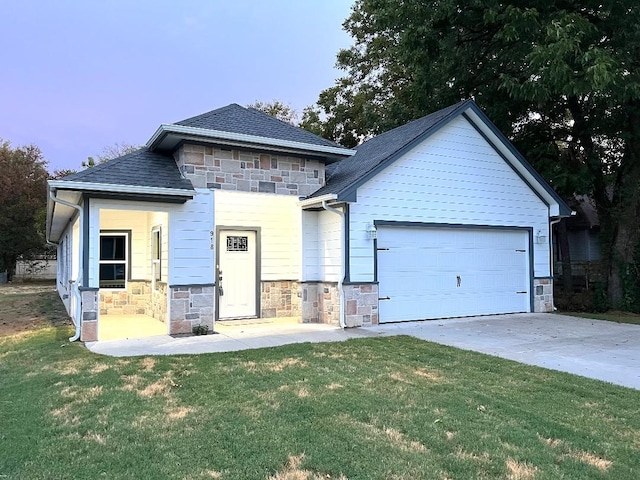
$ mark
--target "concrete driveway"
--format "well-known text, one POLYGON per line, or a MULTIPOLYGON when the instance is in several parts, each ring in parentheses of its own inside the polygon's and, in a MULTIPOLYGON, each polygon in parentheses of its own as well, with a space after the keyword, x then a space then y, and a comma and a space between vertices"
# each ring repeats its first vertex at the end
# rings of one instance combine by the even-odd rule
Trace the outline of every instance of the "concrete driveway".
POLYGON ((514 360, 523 363, 571 373, 640 390, 640 326, 580 318, 555 314, 529 314, 491 316, 417 322, 381 326, 385 335, 394 333, 411 335, 421 339, 514 360))
POLYGON ((92 342, 86 346, 95 353, 116 356, 211 353, 284 345, 292 343, 342 341, 353 338, 400 335, 410 335, 421 339, 468 350, 476 351, 529 364, 589 377, 640 390, 640 326, 579 318, 553 314, 537 314, 531 313, 389 324, 373 327, 341 330, 331 326, 318 324, 272 325, 268 323, 221 328, 219 335, 173 338, 165 335, 146 338, 92 342))

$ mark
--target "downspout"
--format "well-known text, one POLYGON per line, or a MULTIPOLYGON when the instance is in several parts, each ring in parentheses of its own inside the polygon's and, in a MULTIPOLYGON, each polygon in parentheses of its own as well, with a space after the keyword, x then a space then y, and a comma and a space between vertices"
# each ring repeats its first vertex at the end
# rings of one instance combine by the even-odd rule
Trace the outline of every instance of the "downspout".
MULTIPOLYGON (((341 271, 338 283, 338 288, 340 299, 340 306, 339 321, 340 327, 344 329, 346 325, 343 285, 345 274, 345 256, 349 253, 344 251, 341 260, 341 271)), ((341 224, 340 233, 341 231, 340 242, 341 250, 343 250, 345 246, 345 216, 344 211, 328 206, 327 200, 322 201, 322 206, 324 210, 337 214, 341 217, 341 224)))
MULTIPOLYGON (((57 198, 51 188, 49 191, 49 196, 53 202, 61 204, 77 210, 79 213, 80 231, 78 243, 80 255, 80 258, 77 278, 74 284, 74 293, 76 296, 76 307, 77 305, 75 328, 75 334, 69 338, 70 343, 79 339, 81 334, 82 310, 82 300, 80 290, 80 286, 83 276, 83 234, 83 208, 80 206, 64 200, 57 198)), ((48 237, 46 242, 49 242, 48 237)))

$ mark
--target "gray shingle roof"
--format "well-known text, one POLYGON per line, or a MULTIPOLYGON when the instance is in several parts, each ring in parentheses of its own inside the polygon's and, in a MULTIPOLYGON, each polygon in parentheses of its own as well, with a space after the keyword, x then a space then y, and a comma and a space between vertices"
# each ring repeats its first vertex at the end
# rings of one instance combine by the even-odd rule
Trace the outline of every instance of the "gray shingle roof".
POLYGON ((325 185, 307 198, 313 198, 328 194, 342 194, 358 185, 365 178, 379 167, 391 161, 411 147, 415 141, 422 139, 424 135, 443 124, 447 118, 463 110, 470 101, 467 100, 438 111, 404 125, 388 131, 376 136, 356 147, 356 154, 340 161, 325 185))
POLYGON ((181 189, 192 191, 193 187, 190 181, 182 177, 172 156, 151 152, 144 148, 108 161, 59 179, 63 181, 84 182, 120 185, 129 185, 149 187, 181 189))
POLYGON ((313 145, 345 148, 340 145, 278 119, 254 108, 246 108, 236 104, 231 104, 224 107, 174 123, 177 125, 229 132, 303 143, 313 145))

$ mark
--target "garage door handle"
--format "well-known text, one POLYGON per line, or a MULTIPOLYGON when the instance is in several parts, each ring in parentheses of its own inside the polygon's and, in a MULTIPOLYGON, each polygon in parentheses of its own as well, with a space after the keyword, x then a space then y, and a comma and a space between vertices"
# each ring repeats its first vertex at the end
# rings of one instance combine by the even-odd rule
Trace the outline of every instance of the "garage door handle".
POLYGON ((391 298, 387 296, 388 297, 380 297, 378 298, 379 302, 381 300, 390 300, 391 298))
POLYGON ((461 278, 459 275, 455 278, 457 278, 457 287, 460 287, 461 285, 461 278))
POLYGON ((515 293, 520 294, 525 294, 529 292, 525 291, 518 291, 515 293))

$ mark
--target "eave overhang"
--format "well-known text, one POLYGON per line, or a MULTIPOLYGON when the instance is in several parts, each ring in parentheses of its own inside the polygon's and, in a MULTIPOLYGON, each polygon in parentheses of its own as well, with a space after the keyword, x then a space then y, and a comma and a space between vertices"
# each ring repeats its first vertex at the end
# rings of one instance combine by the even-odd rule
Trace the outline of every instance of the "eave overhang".
POLYGON ((252 135, 171 124, 161 124, 146 145, 150 151, 173 151, 182 143, 186 141, 214 143, 232 147, 251 148, 274 151, 291 154, 317 156, 325 159, 328 164, 356 154, 355 150, 339 147, 312 144, 252 135))

